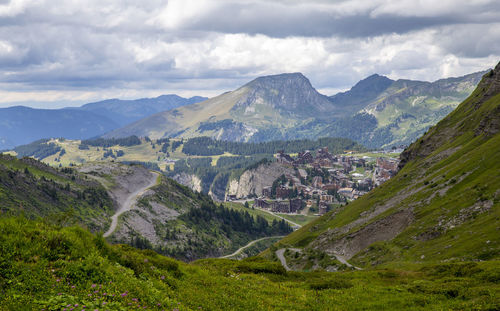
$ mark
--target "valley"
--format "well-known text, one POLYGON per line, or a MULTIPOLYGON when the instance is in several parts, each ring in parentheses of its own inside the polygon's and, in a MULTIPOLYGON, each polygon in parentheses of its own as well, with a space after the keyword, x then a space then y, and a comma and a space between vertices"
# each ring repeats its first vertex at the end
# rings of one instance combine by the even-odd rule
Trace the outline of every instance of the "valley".
POLYGON ((131 310, 182 311, 500 311, 500 0, 466 1, 255 0, 55 1, 1 0, 0 5, 0 311, 127 311, 131 310))
POLYGON ((498 273, 500 244, 498 237, 500 170, 496 156, 500 151, 500 70, 499 66, 485 75, 476 90, 455 110, 403 151, 392 148, 384 152, 369 150, 351 140, 334 138, 258 143, 219 141, 205 137, 186 139, 152 139, 148 137, 101 138, 90 140, 47 139, 19 147, 1 156, 0 179, 2 206, 0 221, 0 261, 1 309, 38 308, 90 308, 205 309, 394 309, 498 309, 500 293, 498 273), (167 176, 187 181, 191 188, 178 183, 167 176), (223 195, 226 202, 215 203, 216 194, 223 195))

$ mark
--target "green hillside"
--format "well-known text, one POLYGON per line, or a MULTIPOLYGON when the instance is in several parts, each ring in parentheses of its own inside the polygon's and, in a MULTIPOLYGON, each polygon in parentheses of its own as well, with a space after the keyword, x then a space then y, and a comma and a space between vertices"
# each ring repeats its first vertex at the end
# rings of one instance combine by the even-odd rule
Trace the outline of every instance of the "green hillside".
POLYGON ((21 218, 0 218, 0 306, 0 310, 128 310, 136 309, 159 310, 393 310, 496 310, 500 305, 498 262, 452 263, 433 265, 414 265, 411 270, 387 269, 338 273, 317 272, 313 273, 287 272, 278 264, 255 258, 239 261, 220 259, 209 259, 187 264, 158 255, 152 251, 142 251, 123 245, 110 246, 100 236, 94 236, 78 227, 63 228, 36 221, 27 221, 21 218))
MULTIPOLYGON (((463 261, 491 260, 500 258, 500 164, 498 157, 500 150, 500 63, 495 69, 485 75, 473 94, 455 110, 414 143, 401 155, 403 167, 395 177, 378 188, 345 207, 335 210, 286 237, 275 248, 301 248, 301 254, 296 261, 296 268, 309 267, 319 261, 313 256, 307 257, 308 253, 333 259, 346 259, 355 266, 366 267, 424 262, 463 261)), ((265 255, 273 257, 269 251, 265 255)))
POLYGON ((7 155, 0 155, 0 215, 21 215, 32 219, 43 217, 54 222, 69 224, 78 223, 85 226, 92 231, 102 231, 109 226, 109 219, 114 209, 113 202, 102 185, 71 168, 66 168, 59 170, 30 158, 17 159, 7 155))

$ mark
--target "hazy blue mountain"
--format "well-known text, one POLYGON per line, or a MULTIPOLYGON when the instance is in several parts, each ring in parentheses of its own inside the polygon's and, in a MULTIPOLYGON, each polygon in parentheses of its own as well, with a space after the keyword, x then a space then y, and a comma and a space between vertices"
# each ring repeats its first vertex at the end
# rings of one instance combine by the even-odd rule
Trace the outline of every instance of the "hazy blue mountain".
POLYGON ((120 126, 124 126, 138 120, 156 113, 203 101, 208 98, 197 96, 189 98, 185 98, 172 94, 164 95, 154 98, 144 98, 133 100, 110 99, 102 101, 86 104, 80 107, 71 109, 90 111, 108 118, 112 120, 120 126))
POLYGON ((50 109, 37 109, 21 106, 16 106, 0 109, 0 150, 11 148, 15 146, 29 143, 42 138, 63 137, 70 139, 79 139, 88 138, 100 135, 117 127, 119 125, 107 117, 86 111, 62 109, 48 110, 50 109))
POLYGON ((205 100, 206 98, 197 96, 189 98, 185 98, 175 95, 164 95, 154 98, 145 98, 134 100, 126 100, 112 99, 86 104, 81 107, 75 107, 60 109, 37 109, 19 106, 0 109, 0 150, 8 149, 43 138, 63 137, 70 139, 85 139, 101 135, 132 122, 158 112, 171 109, 205 100))

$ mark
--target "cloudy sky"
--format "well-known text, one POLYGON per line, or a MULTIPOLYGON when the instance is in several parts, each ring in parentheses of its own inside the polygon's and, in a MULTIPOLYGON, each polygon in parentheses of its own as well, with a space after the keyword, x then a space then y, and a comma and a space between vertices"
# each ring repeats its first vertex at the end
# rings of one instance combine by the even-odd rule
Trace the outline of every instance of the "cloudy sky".
POLYGON ((359 80, 375 72, 394 78, 407 78, 431 81, 445 77, 461 75, 490 68, 500 61, 500 0, 278 0, 120 0, 0 0, 0 108, 18 104, 50 108, 75 105, 107 98, 139 98, 171 93, 187 96, 199 95, 212 96, 237 87, 258 76, 286 72, 303 72, 317 89, 328 95, 347 89, 359 80))

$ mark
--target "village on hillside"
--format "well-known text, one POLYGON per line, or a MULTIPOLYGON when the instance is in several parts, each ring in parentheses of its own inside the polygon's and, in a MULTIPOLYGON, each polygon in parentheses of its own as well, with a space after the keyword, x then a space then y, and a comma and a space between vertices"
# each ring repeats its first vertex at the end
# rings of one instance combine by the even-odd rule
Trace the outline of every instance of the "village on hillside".
MULTIPOLYGON (((293 169, 295 173, 282 175, 271 186, 263 188, 262 195, 254 200, 254 207, 269 210, 276 213, 295 214, 313 214, 322 215, 329 211, 336 206, 344 205, 348 202, 354 200, 383 183, 395 175, 398 169, 399 159, 385 156, 375 157, 364 156, 360 157, 348 155, 332 155, 326 146, 317 150, 314 155, 310 150, 299 152, 295 157, 280 150, 276 156, 276 160, 279 164, 293 169)), ((228 200, 234 199, 229 196, 228 200)))

